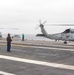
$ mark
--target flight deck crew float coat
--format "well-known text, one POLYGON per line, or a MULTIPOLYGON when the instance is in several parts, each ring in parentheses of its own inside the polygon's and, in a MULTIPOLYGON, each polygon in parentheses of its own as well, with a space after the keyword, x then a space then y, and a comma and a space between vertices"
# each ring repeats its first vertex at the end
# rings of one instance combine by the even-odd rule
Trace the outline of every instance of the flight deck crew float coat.
POLYGON ((11 38, 9 33, 6 39, 7 41, 7 52, 10 52, 11 44, 12 39, 11 38))

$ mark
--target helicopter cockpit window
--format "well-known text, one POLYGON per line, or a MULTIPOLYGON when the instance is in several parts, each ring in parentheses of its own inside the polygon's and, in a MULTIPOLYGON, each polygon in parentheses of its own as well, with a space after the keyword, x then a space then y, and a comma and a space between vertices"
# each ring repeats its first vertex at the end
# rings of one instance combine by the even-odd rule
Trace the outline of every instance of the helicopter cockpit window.
POLYGON ((69 33, 70 31, 70 29, 66 29, 63 33, 69 33))

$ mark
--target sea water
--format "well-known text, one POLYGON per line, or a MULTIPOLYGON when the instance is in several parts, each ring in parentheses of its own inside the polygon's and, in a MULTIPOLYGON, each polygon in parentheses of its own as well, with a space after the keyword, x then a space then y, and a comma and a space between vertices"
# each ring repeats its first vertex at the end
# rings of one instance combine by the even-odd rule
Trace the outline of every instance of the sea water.
MULTIPOLYGON (((24 34, 25 37, 23 38, 26 40, 41 40, 46 41, 50 41, 50 39, 43 37, 37 37, 36 34, 24 34)), ((11 34, 11 37, 15 35, 19 35, 21 40, 22 38, 22 34, 11 34)), ((7 34, 2 34, 2 38, 6 38, 7 36, 7 34)))

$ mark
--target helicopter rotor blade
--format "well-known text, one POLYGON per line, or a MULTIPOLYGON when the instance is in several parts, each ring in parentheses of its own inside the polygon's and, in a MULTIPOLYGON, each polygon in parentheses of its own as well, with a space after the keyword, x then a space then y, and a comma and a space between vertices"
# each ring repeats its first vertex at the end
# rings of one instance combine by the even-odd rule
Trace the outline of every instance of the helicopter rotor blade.
POLYGON ((40 25, 41 23, 41 18, 39 21, 40 25))
POLYGON ((41 24, 45 24, 47 21, 46 20, 41 24))
POLYGON ((40 27, 38 26, 34 29, 38 29, 40 27))
MULTIPOLYGON (((37 27, 34 28, 37 29, 39 28, 39 26, 38 24, 37 27)), ((41 23, 41 18, 39 21, 40 25, 41 23)))
POLYGON ((17 28, 7 28, 9 29, 16 30, 20 30, 17 28))
POLYGON ((44 26, 74 26, 74 24, 47 24, 44 26))
POLYGON ((20 30, 17 28, 0 28, 1 29, 9 29, 16 30, 20 30))

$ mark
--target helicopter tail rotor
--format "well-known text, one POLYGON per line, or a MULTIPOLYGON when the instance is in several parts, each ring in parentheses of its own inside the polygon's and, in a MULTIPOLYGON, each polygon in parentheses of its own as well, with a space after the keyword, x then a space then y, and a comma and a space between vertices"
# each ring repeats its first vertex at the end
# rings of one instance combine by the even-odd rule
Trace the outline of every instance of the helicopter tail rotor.
POLYGON ((40 27, 38 26, 36 27, 34 28, 37 29, 40 27))
POLYGON ((45 24, 47 21, 46 20, 41 24, 45 24))
POLYGON ((41 18, 39 21, 40 25, 41 23, 41 18))
POLYGON ((42 24, 41 22, 41 18, 39 21, 40 24, 34 29, 38 29, 40 27, 44 27, 44 24, 48 21, 45 20, 42 24))

